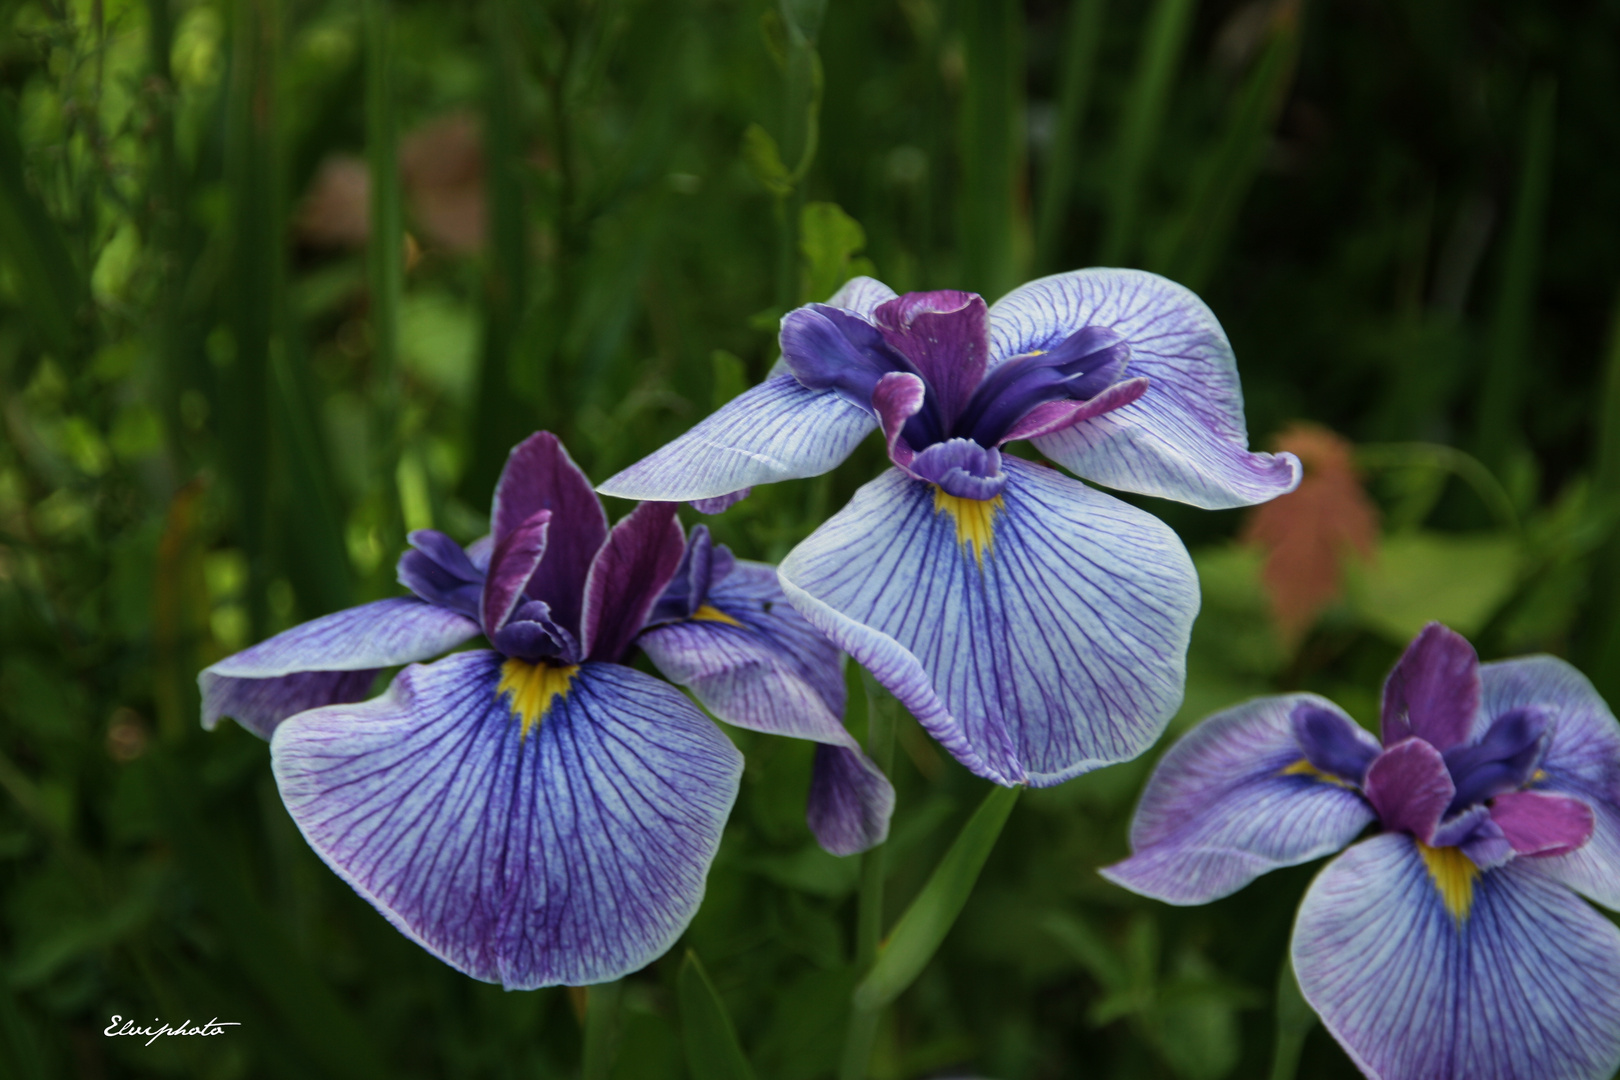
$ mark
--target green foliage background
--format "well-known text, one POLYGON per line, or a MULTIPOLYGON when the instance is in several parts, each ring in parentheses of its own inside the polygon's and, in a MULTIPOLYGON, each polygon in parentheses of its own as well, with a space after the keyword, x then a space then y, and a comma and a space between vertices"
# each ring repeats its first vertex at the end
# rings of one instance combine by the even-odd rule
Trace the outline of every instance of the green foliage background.
MULTIPOLYGON (((1620 700, 1620 346, 1614 333, 1619 252, 1620 4, 1445 0, 829 0, 0 0, 0 985, 0 1072, 7 1076, 576 1077, 591 1038, 593 1080, 724 1076, 737 1062, 691 1041, 731 1024, 758 1077, 813 1080, 837 1069, 854 981, 857 862, 822 855, 802 823, 809 747, 733 732, 749 757, 746 784, 687 946, 606 993, 590 1027, 565 989, 509 994, 458 976, 394 932, 310 853, 279 804, 263 743, 231 725, 200 731, 195 672, 211 660, 302 619, 393 592, 392 565, 408 527, 477 536, 505 449, 537 426, 553 429, 598 480, 658 446, 767 372, 779 313, 873 269, 898 290, 964 286, 993 297, 1032 275, 1092 264, 1146 266, 1199 289, 1233 338, 1257 442, 1302 416, 1354 437, 1384 516, 1384 552, 1297 646, 1278 639, 1256 580, 1257 555, 1230 542, 1243 517, 1149 502, 1194 548, 1206 591, 1178 733, 1202 715, 1256 693, 1312 688, 1372 721, 1377 687, 1405 636, 1435 616, 1474 636, 1486 658, 1544 649, 1569 657, 1620 700), (396 147, 446 114, 468 116, 483 140, 471 168, 488 226, 477 250, 436 241, 396 147), (303 224, 310 187, 338 154, 355 155, 372 197, 349 223, 374 242, 322 247, 303 224), (216 1039, 106 1039, 111 1014, 242 1023, 216 1039)), ((1326 1077, 1355 1075, 1279 972, 1294 907, 1314 869, 1282 871, 1207 909, 1171 909, 1109 887, 1093 870, 1125 853, 1125 823, 1155 753, 1020 800, 961 918, 922 977, 879 1019, 873 1077, 1289 1077, 1326 1077)), ((986 790, 900 716, 886 924, 915 894, 986 790)), ((832 476, 765 489, 710 525, 743 556, 777 559, 880 467, 875 442, 832 476)))

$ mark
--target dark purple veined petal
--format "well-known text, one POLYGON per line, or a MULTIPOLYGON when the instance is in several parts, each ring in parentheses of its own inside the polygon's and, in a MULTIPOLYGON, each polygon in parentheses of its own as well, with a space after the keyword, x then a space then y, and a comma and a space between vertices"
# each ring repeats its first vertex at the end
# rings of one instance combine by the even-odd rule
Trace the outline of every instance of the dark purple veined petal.
POLYGON ((688 501, 722 497, 755 485, 818 475, 839 465, 877 424, 873 413, 844 400, 835 392, 809 390, 790 374, 776 375, 741 395, 672 442, 609 479, 597 489, 604 494, 639 500, 688 501))
POLYGON ((284 802, 304 835, 329 866, 405 934, 460 971, 514 989, 597 983, 617 978, 653 961, 673 944, 699 906, 707 872, 738 789, 742 760, 728 739, 669 685, 619 665, 586 664, 569 677, 542 716, 523 724, 500 692, 503 662, 497 653, 477 650, 404 670, 384 696, 368 703, 315 710, 281 726, 272 744, 273 768, 284 802))
POLYGON ((1498 716, 1517 708, 1533 705, 1551 709, 1553 733, 1531 790, 1573 796, 1591 808, 1595 816, 1591 840, 1570 854, 1536 859, 1537 867, 1606 907, 1620 911, 1620 725, 1585 676, 1565 661, 1549 656, 1535 656, 1482 665, 1480 672, 1483 689, 1483 713, 1498 716))
POLYGON ((1272 869, 1302 863, 1341 850, 1375 818, 1371 807, 1347 784, 1307 765, 1295 736, 1294 716, 1303 710, 1339 717, 1372 753, 1377 742, 1327 700, 1311 695, 1297 694, 1257 699, 1209 717, 1171 747, 1155 768, 1131 824, 1132 857, 1101 871, 1105 878, 1133 891, 1174 904, 1202 904, 1231 894, 1272 869))
POLYGON ((1500 793, 1518 789, 1529 781, 1539 764, 1551 735, 1551 709, 1529 706, 1510 710, 1492 720, 1485 734, 1476 741, 1454 747, 1444 752, 1446 764, 1456 786, 1451 812, 1482 802, 1500 793))
POLYGON ((1476 651, 1465 638, 1439 623, 1430 623, 1408 646, 1386 680, 1382 702, 1382 737, 1386 747, 1413 736, 1422 738, 1436 749, 1444 752, 1467 741, 1480 717, 1481 685, 1476 651))
POLYGON ((1036 445, 1047 456, 1086 478, 1112 488, 1179 500, 1210 509, 1261 503, 1295 488, 1302 473, 1294 455, 1250 453, 1244 417, 1242 394, 1232 350, 1215 316, 1192 292, 1159 276, 1136 270, 1092 269, 1050 276, 1018 287, 990 307, 991 365, 1015 356, 1050 348, 1087 326, 1107 327, 1120 334, 1132 349, 1126 377, 1146 376, 1152 381, 1146 393, 1132 404, 1039 439, 1036 445))
POLYGON ((689 688, 703 705, 723 721, 746 729, 812 740, 841 751, 829 756, 818 752, 808 816, 813 831, 826 849, 839 856, 865 850, 886 838, 895 796, 891 784, 861 751, 841 720, 845 702, 842 654, 786 602, 772 566, 743 561, 710 592, 695 618, 651 628, 637 642, 667 679, 689 688))
MULTIPOLYGON (((550 510, 537 510, 530 517, 506 531, 495 544, 482 592, 479 613, 486 635, 493 641, 525 598, 524 591, 548 549, 548 534, 553 515, 550 510)), ((546 603, 548 618, 555 621, 546 603)))
POLYGON ((916 454, 902 434, 909 421, 922 407, 926 397, 926 387, 922 380, 914 374, 896 372, 888 374, 875 383, 870 402, 878 415, 891 462, 903 469, 909 469, 916 454))
POLYGON ((871 320, 880 328, 884 342, 907 359, 936 395, 936 429, 931 438, 913 445, 922 445, 948 436, 982 380, 988 360, 988 316, 984 300, 976 294, 954 290, 907 293, 880 305, 872 312, 871 320))
POLYGON ((553 620, 571 633, 579 635, 583 582, 593 559, 609 534, 606 514, 588 479, 574 462, 555 435, 540 431, 512 449, 497 486, 492 513, 492 534, 497 544, 543 509, 552 513, 545 554, 527 587, 527 595, 548 605, 553 620))
POLYGON ((1360 787, 1368 767, 1379 754, 1380 748, 1376 740, 1336 706, 1313 699, 1300 702, 1295 706, 1290 719, 1295 740, 1305 759, 1316 770, 1360 787))
POLYGON ((655 604, 681 565, 686 545, 674 503, 642 503, 616 525, 590 567, 584 588, 581 645, 586 659, 617 663, 645 625, 655 604))
POLYGON ((199 674, 203 726, 211 731, 221 717, 229 717, 265 739, 284 718, 320 705, 357 701, 368 695, 374 675, 383 668, 433 658, 477 636, 481 629, 474 619, 414 598, 392 598, 350 608, 306 622, 209 666, 199 674))
POLYGON ((1363 1072, 1381 1080, 1600 1080, 1620 1066, 1620 930, 1539 869, 1540 860, 1517 860, 1489 872, 1474 871, 1461 856, 1438 853, 1426 860, 1415 841, 1405 835, 1385 834, 1357 844, 1329 864, 1311 885, 1300 908, 1292 944, 1293 964, 1304 996, 1363 1072), (1445 882, 1449 903, 1436 881, 1445 882))
POLYGON ((1377 812, 1385 830, 1408 832, 1426 842, 1433 842, 1434 834, 1455 795, 1455 789, 1440 752, 1423 739, 1414 737, 1389 747, 1369 765, 1362 787, 1364 795, 1377 812))
POLYGON ((1525 856, 1552 857, 1573 852, 1588 842, 1594 831, 1594 815, 1592 809, 1579 799, 1537 791, 1518 791, 1500 795, 1492 803, 1490 811, 1492 820, 1501 830, 1515 852, 1525 856))
POLYGON ((988 502, 956 500, 894 469, 861 488, 848 505, 790 553, 779 569, 785 593, 811 623, 868 668, 968 768, 999 783, 1050 785, 1141 752, 1155 739, 1181 701, 1188 633, 1200 599, 1195 574, 1180 540, 1160 520, 1050 470, 1006 457, 1004 496, 988 502))

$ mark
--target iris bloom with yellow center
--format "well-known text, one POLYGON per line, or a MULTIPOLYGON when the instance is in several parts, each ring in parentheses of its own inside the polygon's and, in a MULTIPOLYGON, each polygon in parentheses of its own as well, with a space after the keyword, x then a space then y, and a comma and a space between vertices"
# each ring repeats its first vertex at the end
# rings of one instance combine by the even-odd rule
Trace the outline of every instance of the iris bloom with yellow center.
POLYGON ((1174 904, 1200 904, 1229 895, 1269 870, 1337 853, 1375 821, 1380 831, 1329 861, 1305 894, 1294 929, 1291 958, 1304 996, 1362 1071, 1379 1080, 1607 1080, 1620 1064, 1620 930, 1575 894, 1620 910, 1620 726, 1584 677, 1563 661, 1543 655, 1482 665, 1465 639, 1433 623, 1408 648, 1384 685, 1381 744, 1327 700, 1304 694, 1259 699, 1206 719, 1164 755, 1145 791, 1131 828, 1132 857, 1102 872, 1124 888, 1174 904))
POLYGON ((497 488, 491 536, 464 548, 440 532, 417 531, 399 565, 399 580, 415 595, 379 601, 310 621, 211 666, 200 675, 205 727, 226 716, 270 740, 274 775, 288 811, 319 856, 398 928, 442 960, 475 977, 514 988, 605 982, 637 969, 667 950, 693 917, 739 785, 742 760, 730 741, 676 687, 626 665, 634 647, 727 723, 817 742, 808 818, 824 847, 845 855, 883 840, 894 792, 842 726, 843 676, 838 650, 786 604, 771 567, 736 560, 700 526, 685 536, 671 503, 644 503, 612 528, 588 480, 553 436, 541 432, 514 449, 497 488), (364 701, 379 670, 408 663, 382 696, 364 701), (483 633, 490 645, 421 664, 483 633))
POLYGON ((780 373, 734 400, 685 435, 600 486, 604 493, 639 499, 691 500, 707 512, 722 509, 759 483, 815 475, 837 466, 874 429, 881 430, 893 466, 788 555, 779 569, 785 593, 806 618, 872 671, 962 763, 999 784, 1049 785, 1139 753, 1156 740, 1183 697, 1186 642, 1200 600, 1192 564, 1176 535, 1156 518, 1047 467, 1002 452, 1022 439, 1079 476, 1116 488, 1215 508, 1262 502, 1293 489, 1301 472, 1293 456, 1249 453, 1235 362, 1220 324, 1196 296, 1162 277, 1136 271, 1084 270, 1030 282, 988 307, 977 294, 949 291, 897 294, 872 279, 856 278, 830 300, 791 311, 782 321, 780 373))

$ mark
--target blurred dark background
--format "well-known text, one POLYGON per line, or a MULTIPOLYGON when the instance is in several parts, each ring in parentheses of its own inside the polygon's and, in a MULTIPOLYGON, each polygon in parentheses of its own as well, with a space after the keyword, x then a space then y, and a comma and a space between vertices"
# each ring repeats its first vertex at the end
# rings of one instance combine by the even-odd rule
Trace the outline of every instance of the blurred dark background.
MULTIPOLYGON (((780 313, 866 271, 902 290, 964 286, 993 297, 1035 275, 1089 265, 1144 266, 1203 294, 1234 342, 1256 444, 1292 446, 1307 462, 1306 488, 1259 513, 1208 513, 1146 500, 1193 548, 1205 588, 1185 707, 1171 731, 1252 694, 1312 688, 1373 723, 1381 678, 1407 637, 1435 617, 1474 637, 1484 657, 1554 651, 1620 697, 1620 248, 1620 3, 1523 0, 1072 0, 475 0, 0 0, 0 1074, 18 1077, 565 1077, 580 1067, 579 997, 561 989, 511 994, 463 978, 394 932, 310 853, 279 803, 263 743, 231 725, 200 731, 195 676, 202 665, 305 618, 394 592, 392 563, 412 527, 476 537, 506 448, 536 427, 551 428, 598 481, 674 436, 767 372, 780 313), (104 1038, 111 1015, 241 1022, 216 1039, 104 1038)), ((1125 854, 1125 827, 1150 759, 1024 796, 946 948, 882 1023, 874 1077, 1209 1079, 1293 1075, 1287 1048, 1304 1035, 1300 1077, 1354 1076, 1347 1058, 1276 990, 1292 915, 1313 868, 1282 871, 1209 908, 1175 910, 1113 889, 1093 869, 1125 854)), ((743 795, 687 944, 704 958, 761 1078, 813 1080, 835 1071, 851 985, 855 863, 820 854, 802 822, 809 746, 734 733, 749 757, 743 795)), ((888 890, 892 915, 915 891, 985 789, 904 720, 888 890)), ((776 560, 881 467, 875 442, 833 476, 764 489, 710 526, 742 556, 776 560)), ((613 1079, 685 1077, 673 980, 682 950, 626 981, 613 1079)))

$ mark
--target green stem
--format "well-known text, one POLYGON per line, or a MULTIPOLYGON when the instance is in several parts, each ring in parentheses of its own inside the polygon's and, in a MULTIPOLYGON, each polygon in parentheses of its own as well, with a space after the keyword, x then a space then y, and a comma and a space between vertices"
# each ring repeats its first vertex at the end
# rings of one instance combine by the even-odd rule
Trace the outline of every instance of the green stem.
POLYGON ((582 1080, 608 1080, 613 1062, 619 1009, 623 986, 621 980, 589 986, 587 993, 582 1072, 582 1080))
POLYGON ((1511 496, 1492 472, 1478 459, 1458 449, 1446 445, 1414 442, 1407 443, 1365 444, 1356 448, 1356 463, 1365 468, 1396 467, 1427 467, 1447 470, 1455 474, 1472 488, 1498 523, 1509 530, 1518 531, 1519 523, 1511 496))
MULTIPOLYGON (((858 898, 856 938, 856 969, 863 978, 876 958, 883 931, 883 907, 886 870, 886 845, 880 844, 863 854, 858 898)), ((861 671, 868 716, 866 747, 868 755, 887 776, 892 767, 895 722, 892 697, 883 690, 868 671, 861 671)), ((839 1075, 840 1080, 861 1080, 865 1077, 882 1010, 852 1009, 839 1075)))

